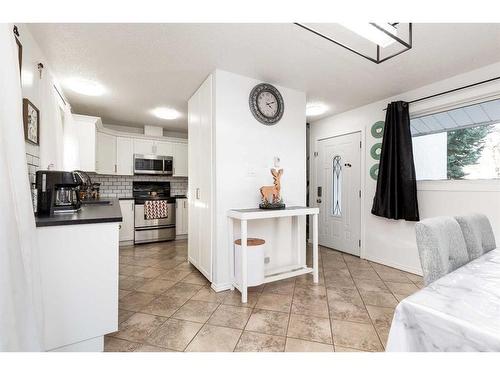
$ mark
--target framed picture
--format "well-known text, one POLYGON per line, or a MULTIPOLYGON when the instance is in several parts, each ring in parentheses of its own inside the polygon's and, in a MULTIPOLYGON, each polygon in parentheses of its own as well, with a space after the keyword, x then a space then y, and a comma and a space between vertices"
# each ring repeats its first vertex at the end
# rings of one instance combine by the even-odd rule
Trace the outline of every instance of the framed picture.
POLYGON ((24 98, 23 101, 23 117, 25 140, 31 143, 37 145, 39 144, 39 135, 40 113, 37 107, 32 103, 28 99, 24 98))

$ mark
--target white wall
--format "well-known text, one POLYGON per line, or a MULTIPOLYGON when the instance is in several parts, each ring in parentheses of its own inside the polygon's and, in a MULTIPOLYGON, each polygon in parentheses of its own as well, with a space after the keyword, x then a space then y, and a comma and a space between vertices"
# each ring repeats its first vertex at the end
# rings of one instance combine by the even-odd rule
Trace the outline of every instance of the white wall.
POLYGON ((28 155, 28 164, 33 157, 39 158, 39 168, 46 169, 49 164, 53 164, 57 170, 64 167, 63 163, 64 145, 65 140, 63 133, 64 131, 60 108, 66 109, 69 113, 69 105, 65 106, 53 88, 56 80, 51 72, 49 63, 45 58, 36 41, 26 25, 22 24, 17 24, 20 35, 19 39, 23 47, 22 70, 22 89, 23 97, 28 99, 40 110, 40 133, 39 146, 26 142, 26 151, 28 155), (38 63, 42 63, 44 66, 41 79, 37 68, 38 63))
MULTIPOLYGON (((408 92, 321 120, 311 123, 311 156, 316 149, 317 140, 356 131, 362 131, 363 144, 362 181, 363 186, 362 219, 362 257, 391 266, 412 272, 421 273, 414 231, 414 223, 385 219, 370 214, 376 183, 369 175, 369 169, 374 162, 369 153, 370 147, 379 140, 374 139, 369 132, 372 124, 385 118, 383 110, 390 101, 401 100, 407 101, 483 80, 497 76, 500 69, 500 62, 480 69, 463 74, 408 92)), ((488 215, 494 228, 497 241, 500 242, 500 180, 489 181, 422 181, 418 183, 418 196, 421 219, 434 216, 464 214, 474 212, 481 212, 488 215)), ((415 116, 460 106, 467 102, 483 100, 500 96, 500 82, 488 84, 410 105, 410 115, 415 116)), ((314 206, 316 189, 314 159, 311 157, 311 190, 310 203, 314 206)))
MULTIPOLYGON (((257 207, 260 201, 259 188, 264 185, 272 185, 273 180, 270 171, 275 156, 280 157, 284 174, 282 178, 282 195, 287 205, 306 205, 306 138, 305 93, 275 85, 283 96, 285 108, 283 117, 276 126, 267 126, 260 123, 254 118, 249 109, 248 99, 251 89, 261 81, 223 71, 217 70, 215 74, 215 122, 215 169, 216 173, 215 190, 215 224, 216 231, 214 251, 216 252, 213 282, 218 285, 229 283, 229 274, 227 226, 227 210, 235 208, 248 208, 257 207)), ((286 265, 292 261, 290 219, 250 222, 248 228, 249 236, 266 239, 267 254, 271 259, 270 265, 275 266, 286 265)), ((304 245, 302 251, 305 252, 305 222, 302 222, 304 245)), ((238 234, 240 229, 234 228, 238 234)))

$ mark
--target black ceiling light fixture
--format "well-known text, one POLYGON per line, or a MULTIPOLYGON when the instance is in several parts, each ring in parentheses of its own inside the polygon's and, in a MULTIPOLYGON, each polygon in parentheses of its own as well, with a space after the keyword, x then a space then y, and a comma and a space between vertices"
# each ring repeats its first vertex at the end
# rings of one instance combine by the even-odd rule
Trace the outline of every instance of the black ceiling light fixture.
POLYGON ((392 23, 340 24, 344 27, 352 31, 366 39, 376 44, 376 48, 374 51, 374 56, 358 51, 351 47, 311 27, 301 23, 295 23, 297 26, 352 52, 374 63, 379 64, 412 49, 412 23, 408 23, 407 40, 404 40, 398 36, 398 28, 405 27, 399 23, 392 23), (398 43, 403 48, 386 56, 382 56, 381 52, 383 48, 387 47, 394 43, 398 43))

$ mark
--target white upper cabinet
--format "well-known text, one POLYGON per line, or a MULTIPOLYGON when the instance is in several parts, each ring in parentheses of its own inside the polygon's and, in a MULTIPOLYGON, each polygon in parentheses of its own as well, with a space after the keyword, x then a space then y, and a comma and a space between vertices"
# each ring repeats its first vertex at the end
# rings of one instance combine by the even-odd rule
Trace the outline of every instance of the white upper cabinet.
POLYGON ((80 115, 72 115, 75 122, 78 140, 79 148, 78 147, 80 164, 79 169, 89 172, 96 172, 96 123, 101 120, 96 117, 80 115))
POLYGON ((174 138, 165 141, 158 139, 148 139, 141 135, 129 134, 108 129, 103 127, 100 118, 86 115, 74 115, 75 128, 77 131, 79 147, 78 153, 79 165, 74 167, 85 171, 111 175, 134 175, 134 154, 173 156, 173 175, 179 177, 188 177, 188 145, 186 140, 174 138))
POLYGON ((134 139, 134 154, 151 154, 165 156, 173 156, 174 150, 174 143, 170 142, 142 139, 134 139))
POLYGON ((173 156, 174 148, 174 144, 170 142, 155 141, 155 152, 153 152, 157 155, 166 156, 173 156))
POLYGON ((155 143, 153 140, 141 139, 134 139, 134 153, 137 154, 155 154, 155 143))
POLYGON ((101 132, 97 132, 96 162, 96 169, 97 173, 102 174, 116 174, 117 167, 116 162, 116 137, 112 135, 106 134, 101 132))
POLYGON ((116 170, 116 174, 121 175, 134 175, 133 161, 134 147, 134 143, 132 138, 121 137, 117 137, 116 142, 116 162, 117 166, 116 170))
POLYGON ((174 176, 181 177, 187 177, 188 173, 187 155, 188 151, 187 143, 183 143, 160 141, 110 135, 106 132, 97 132, 97 136, 95 158, 96 158, 95 167, 96 172, 100 174, 134 175, 134 154, 172 156, 174 159, 174 176))
POLYGON ((185 143, 174 143, 173 146, 173 176, 184 177, 188 176, 188 145, 185 143))

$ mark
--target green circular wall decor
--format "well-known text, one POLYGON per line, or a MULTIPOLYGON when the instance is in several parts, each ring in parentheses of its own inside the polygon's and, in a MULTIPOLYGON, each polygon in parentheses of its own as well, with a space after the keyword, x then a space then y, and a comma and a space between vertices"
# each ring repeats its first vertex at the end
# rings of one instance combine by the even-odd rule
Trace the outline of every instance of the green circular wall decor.
POLYGON ((384 128, 385 124, 384 121, 378 121, 372 125, 371 129, 371 133, 374 138, 382 138, 383 136, 384 128))
POLYGON ((370 150, 371 157, 375 160, 380 160, 381 151, 382 143, 381 144, 380 142, 373 145, 370 150))
POLYGON ((379 164, 377 163, 370 168, 370 175, 373 180, 377 180, 379 171, 379 164))

